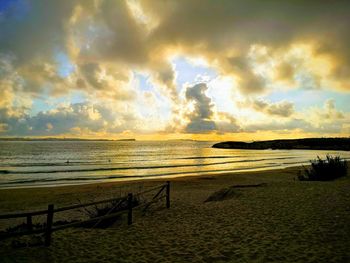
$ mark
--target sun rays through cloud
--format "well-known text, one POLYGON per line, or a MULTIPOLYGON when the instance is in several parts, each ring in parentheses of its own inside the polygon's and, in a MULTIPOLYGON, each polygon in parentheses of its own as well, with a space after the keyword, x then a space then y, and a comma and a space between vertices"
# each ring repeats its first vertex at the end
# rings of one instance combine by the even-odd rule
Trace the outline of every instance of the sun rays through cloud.
POLYGON ((60 1, 28 0, 4 1, 0 2, 0 137, 51 137, 115 138, 162 139, 185 138, 216 140, 221 138, 251 140, 277 138, 340 136, 350 136, 350 39, 348 31, 350 24, 348 13, 350 5, 347 1, 333 1, 331 5, 325 1, 272 1, 264 2, 255 0, 213 1, 163 1, 141 0, 116 1, 108 0, 64 0, 60 1))

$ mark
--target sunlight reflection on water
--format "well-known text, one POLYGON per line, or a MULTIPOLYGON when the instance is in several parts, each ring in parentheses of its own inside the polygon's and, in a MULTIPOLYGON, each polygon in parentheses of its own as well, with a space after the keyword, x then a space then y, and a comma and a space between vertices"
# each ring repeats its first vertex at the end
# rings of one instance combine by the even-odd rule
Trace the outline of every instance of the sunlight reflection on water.
POLYGON ((171 177, 186 176, 198 174, 218 173, 234 171, 256 170, 287 167, 306 163, 317 156, 323 157, 327 154, 339 155, 344 158, 350 158, 350 153, 343 151, 297 150, 251 150, 217 149, 211 148, 212 142, 184 141, 40 141, 15 142, 4 141, 0 143, 0 188, 34 186, 47 186, 71 184, 79 184, 110 180, 127 180, 158 177, 171 177))

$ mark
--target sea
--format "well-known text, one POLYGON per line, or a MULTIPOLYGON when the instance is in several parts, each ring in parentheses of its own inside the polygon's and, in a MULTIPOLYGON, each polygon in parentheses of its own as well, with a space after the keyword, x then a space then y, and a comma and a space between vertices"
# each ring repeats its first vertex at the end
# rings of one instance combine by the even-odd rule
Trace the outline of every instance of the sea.
POLYGON ((183 140, 174 140, 172 141, 0 141, 0 188, 43 187, 84 184, 98 182, 123 181, 157 178, 166 178, 198 175, 203 176, 210 174, 217 174, 231 172, 254 171, 282 168, 309 164, 309 160, 314 159, 318 156, 324 158, 327 154, 340 156, 345 159, 350 160, 350 152, 346 151, 298 150, 254 150, 218 149, 210 147, 216 142, 183 140))

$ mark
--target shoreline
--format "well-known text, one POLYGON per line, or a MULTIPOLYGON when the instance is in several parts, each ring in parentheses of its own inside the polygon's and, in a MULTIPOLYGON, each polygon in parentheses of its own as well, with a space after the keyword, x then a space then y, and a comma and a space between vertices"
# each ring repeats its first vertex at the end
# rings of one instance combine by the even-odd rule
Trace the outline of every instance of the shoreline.
MULTIPOLYGON (((0 248, 0 254, 4 262, 77 262, 116 262, 159 262, 298 262, 350 262, 350 206, 350 176, 329 182, 318 182, 298 181, 296 178, 302 166, 281 169, 174 178, 170 179, 171 185, 170 196, 171 202, 170 209, 166 209, 163 201, 152 207, 145 213, 135 213, 132 226, 127 226, 125 217, 116 225, 106 229, 70 228, 53 233, 51 247, 40 247, 12 248, 11 239, 2 241, 0 248), (212 194, 229 187, 240 185, 256 185, 264 183, 262 187, 234 188, 232 198, 211 202, 204 202, 212 194)), ((85 185, 44 188, 6 189, 0 190, 0 201, 1 213, 23 212, 46 209, 48 204, 54 204, 56 208, 87 201, 96 201, 158 185, 166 180, 160 179, 146 181, 122 182, 111 182, 85 185)), ((81 211, 67 212, 55 213, 54 220, 68 220, 77 219, 81 211)), ((12 227, 16 221, 10 221, 12 227)))
POLYGON ((13 183, 3 184, 9 186, 4 186, 0 185, 0 190, 13 189, 39 188, 49 188, 62 187, 75 186, 95 184, 114 183, 122 183, 143 182, 156 180, 160 180, 164 181, 179 178, 211 176, 217 176, 231 174, 257 172, 267 171, 274 170, 281 170, 298 167, 306 167, 310 165, 306 163, 296 163, 284 167, 278 166, 261 167, 253 168, 248 168, 233 170, 231 169, 215 171, 204 171, 201 173, 197 172, 192 172, 176 173, 167 175, 163 175, 139 176, 122 177, 102 179, 87 179, 78 183, 65 183, 54 185, 56 184, 44 184, 46 183, 36 185, 30 184, 25 185, 27 182, 19 183, 13 183))
MULTIPOLYGON (((77 193, 80 195, 94 194, 97 189, 99 193, 103 189, 112 189, 114 186, 118 191, 119 187, 131 188, 140 186, 145 187, 151 187, 161 182, 165 182, 165 181, 185 183, 187 182, 192 183, 196 181, 201 181, 206 180, 222 182, 229 180, 245 181, 255 177, 259 181, 266 176, 280 174, 296 174, 303 169, 303 166, 299 165, 297 166, 255 171, 250 171, 228 172, 215 174, 215 173, 200 175, 185 176, 169 178, 157 178, 139 179, 124 181, 92 182, 92 183, 67 185, 49 186, 22 187, 18 188, 0 188, 0 206, 1 208, 0 213, 19 211, 15 209, 8 209, 9 206, 4 204, 9 200, 18 201, 18 196, 24 196, 28 199, 30 195, 36 195, 34 199, 38 205, 39 204, 43 205, 42 199, 44 200, 49 196, 52 201, 63 193, 66 195, 77 193)), ((31 205, 24 210, 30 210, 31 205)), ((68 197, 68 201, 73 199, 68 197)), ((61 204, 60 199, 57 204, 61 204)), ((63 203, 68 203, 65 199, 63 203)), ((15 205, 15 207, 20 207, 19 205, 15 205)), ((38 207, 36 204, 34 207, 38 207)))

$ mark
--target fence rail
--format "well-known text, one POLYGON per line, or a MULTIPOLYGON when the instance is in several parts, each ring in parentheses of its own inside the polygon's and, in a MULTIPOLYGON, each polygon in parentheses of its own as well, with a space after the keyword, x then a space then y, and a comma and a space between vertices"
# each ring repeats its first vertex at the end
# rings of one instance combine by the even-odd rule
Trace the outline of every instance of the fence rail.
POLYGON ((5 233, 0 234, 0 240, 7 238, 28 235, 44 233, 45 239, 45 245, 49 246, 51 242, 51 236, 52 232, 72 227, 96 222, 94 226, 103 220, 109 219, 128 212, 127 222, 129 226, 132 224, 133 214, 133 209, 144 207, 143 211, 147 209, 151 205, 157 202, 161 199, 166 198, 166 207, 170 209, 170 183, 168 180, 166 183, 146 190, 135 194, 131 193, 123 197, 106 199, 98 201, 68 206, 55 209, 53 204, 49 204, 47 210, 42 210, 29 212, 6 214, 0 215, 0 219, 27 218, 27 225, 28 230, 19 232, 5 233), (108 213, 105 215, 93 218, 61 225, 57 226, 53 226, 54 213, 75 209, 116 201, 127 201, 127 206, 125 209, 115 212, 108 213), (160 189, 149 202, 134 206, 133 203, 134 197, 143 195, 156 190, 160 189), (46 222, 46 227, 39 229, 33 229, 32 220, 32 216, 47 215, 46 222), (165 190, 165 196, 160 194, 165 190))

